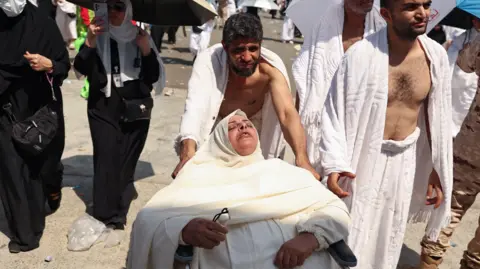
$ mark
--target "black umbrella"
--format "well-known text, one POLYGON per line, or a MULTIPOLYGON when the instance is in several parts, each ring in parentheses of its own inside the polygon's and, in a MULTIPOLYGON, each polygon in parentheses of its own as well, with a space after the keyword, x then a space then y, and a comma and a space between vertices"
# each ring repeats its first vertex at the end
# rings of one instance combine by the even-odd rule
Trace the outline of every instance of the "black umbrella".
MULTIPOLYGON (((131 0, 133 12, 133 19, 137 21, 143 22, 156 25, 185 26, 197 26, 201 25, 217 16, 216 11, 204 0, 131 0)), ((68 1, 80 6, 90 9, 93 9, 93 0, 68 0, 68 1)))
POLYGON ((465 29, 470 29, 474 26, 473 25, 472 21, 473 15, 461 9, 457 8, 456 8, 450 12, 439 24, 449 26, 465 29))

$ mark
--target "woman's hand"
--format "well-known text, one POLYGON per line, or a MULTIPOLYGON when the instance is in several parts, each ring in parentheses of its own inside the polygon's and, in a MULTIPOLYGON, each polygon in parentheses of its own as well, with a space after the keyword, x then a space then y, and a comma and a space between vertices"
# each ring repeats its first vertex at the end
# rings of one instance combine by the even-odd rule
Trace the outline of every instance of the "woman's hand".
POLYGON ((190 221, 182 230, 182 239, 186 244, 207 249, 211 249, 218 245, 226 239, 226 235, 229 231, 224 226, 218 223, 208 220, 199 218, 195 218, 190 221))
POLYGON ((99 35, 103 34, 105 31, 105 22, 100 18, 97 17, 93 18, 88 28, 86 43, 85 43, 88 47, 93 48, 97 47, 96 46, 96 37, 99 35))
POLYGON ((147 32, 144 30, 140 28, 138 28, 139 31, 136 38, 136 43, 138 47, 139 47, 142 54, 142 56, 147 56, 151 53, 151 49, 149 40, 149 36, 147 32))
POLYGON ((53 66, 53 64, 51 60, 39 54, 31 54, 27 51, 24 55, 24 56, 28 61, 32 69, 36 71, 46 71, 48 72, 52 70, 53 66))
POLYGON ((285 269, 294 268, 298 266, 302 266, 306 259, 310 257, 314 250, 318 248, 319 244, 317 240, 313 234, 309 233, 301 233, 294 238, 284 243, 280 249, 277 253, 274 263, 277 267, 281 269, 285 269))

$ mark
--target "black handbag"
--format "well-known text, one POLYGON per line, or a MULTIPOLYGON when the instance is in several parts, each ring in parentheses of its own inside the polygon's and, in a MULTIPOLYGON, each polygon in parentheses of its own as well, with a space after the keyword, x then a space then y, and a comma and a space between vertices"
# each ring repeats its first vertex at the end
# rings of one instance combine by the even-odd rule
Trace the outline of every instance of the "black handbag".
MULTIPOLYGON (((124 122, 132 122, 142 120, 150 120, 152 111, 154 104, 153 98, 149 95, 148 97, 140 98, 125 98, 115 86, 114 88, 122 100, 123 102, 123 111, 120 120, 124 122)), ((111 69, 112 75, 120 75, 120 67, 118 49, 117 42, 112 39, 110 40, 111 46, 111 69)), ((137 50, 137 56, 134 63, 133 63, 135 67, 140 67, 141 63, 138 48, 137 50)), ((113 76, 112 79, 113 82, 113 76)))
POLYGON ((51 103, 48 104, 36 111, 35 114, 22 121, 17 121, 12 110, 12 103, 5 103, 2 108, 7 114, 13 124, 11 136, 16 146, 22 151, 32 156, 36 156, 43 152, 49 145, 56 135, 58 128, 58 113, 52 108, 56 99, 53 87, 52 80, 49 79, 47 73, 46 75, 51 87, 52 99, 51 103))

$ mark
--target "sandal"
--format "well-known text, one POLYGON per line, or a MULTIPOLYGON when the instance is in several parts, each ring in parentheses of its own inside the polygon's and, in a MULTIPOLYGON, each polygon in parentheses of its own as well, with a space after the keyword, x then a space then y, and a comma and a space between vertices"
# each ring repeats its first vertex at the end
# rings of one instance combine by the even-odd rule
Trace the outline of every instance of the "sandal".
POLYGON ((49 194, 47 198, 48 204, 51 210, 54 211, 58 210, 58 209, 60 206, 61 201, 62 197, 62 193, 60 192, 56 192, 58 193, 53 193, 49 194))

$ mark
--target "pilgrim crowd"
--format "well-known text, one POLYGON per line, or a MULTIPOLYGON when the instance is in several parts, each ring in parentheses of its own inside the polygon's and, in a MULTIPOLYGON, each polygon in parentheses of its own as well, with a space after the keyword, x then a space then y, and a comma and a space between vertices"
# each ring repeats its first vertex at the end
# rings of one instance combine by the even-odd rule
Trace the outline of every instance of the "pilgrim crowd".
MULTIPOLYGON (((221 17, 191 28, 189 48, 194 60, 185 106, 178 134, 172 144, 180 160, 172 172, 173 183, 157 192, 136 216, 131 228, 126 269, 180 268, 323 268, 396 269, 399 262, 407 223, 427 222, 424 238, 417 238, 422 248, 418 269, 434 269, 439 267, 450 245, 451 236, 480 191, 480 103, 478 77, 480 73, 480 18, 470 17, 472 28, 465 30, 439 25, 427 34, 432 0, 381 0, 378 7, 373 0, 324 1, 322 17, 311 18, 310 29, 302 29, 303 45, 290 71, 279 54, 261 45, 264 35, 258 6, 245 4, 246 0, 205 0, 221 17), (220 24, 223 42, 210 45, 211 33, 220 24), (283 161, 288 143, 295 157, 293 164, 283 161), (292 94, 293 84, 296 89, 296 99, 292 94)), ((151 116, 156 109, 152 92, 163 90, 168 77, 160 55, 164 33, 168 34, 168 42, 174 44, 178 26, 147 25, 132 20, 134 11, 130 0, 107 1, 108 20, 94 16, 93 12, 62 0, 0 0, 0 196, 11 234, 8 249, 12 254, 38 249, 45 227, 46 214, 61 207, 63 171, 61 160, 65 143, 65 126, 61 87, 71 68, 86 83, 81 95, 88 100, 87 115, 93 147, 93 217, 112 231, 125 232, 131 202, 139 196, 134 184, 135 169, 148 136, 151 116), (72 63, 69 58, 68 49, 78 51, 72 63)), ((480 231, 480 226, 468 245, 457 269, 480 269, 480 231)), ((297 36, 296 21, 284 13, 291 1, 264 1, 281 9, 283 20, 282 42, 291 43, 297 36)), ((270 10, 273 19, 277 11, 270 10)))

